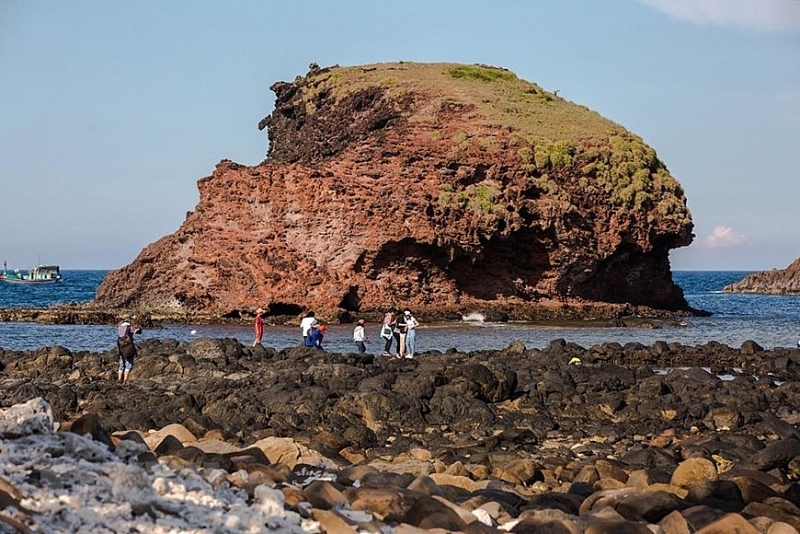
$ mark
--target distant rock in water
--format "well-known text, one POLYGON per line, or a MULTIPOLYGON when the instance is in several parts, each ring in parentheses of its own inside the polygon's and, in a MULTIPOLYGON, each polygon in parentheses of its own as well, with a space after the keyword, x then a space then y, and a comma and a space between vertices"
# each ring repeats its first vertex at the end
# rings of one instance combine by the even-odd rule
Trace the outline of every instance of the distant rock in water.
POLYGON ((174 310, 206 310, 231 318, 261 305, 269 315, 298 315, 308 308, 329 315, 380 313, 391 307, 410 307, 440 318, 472 312, 500 312, 512 318, 536 318, 541 312, 591 315, 593 303, 610 303, 620 309, 689 310, 681 289, 672 282, 668 251, 691 244, 693 225, 682 188, 641 138, 585 107, 570 102, 506 70, 489 66, 403 63, 312 69, 304 78, 274 84, 275 110, 258 125, 268 129, 269 147, 266 161, 250 168, 224 159, 199 185, 200 201, 179 229, 145 248, 129 266, 110 272, 96 293, 97 305, 174 310))
POLYGON ((752 273, 746 276, 741 280, 732 284, 725 286, 723 291, 730 293, 756 293, 775 294, 796 295, 800 294, 800 259, 797 259, 784 269, 775 269, 752 273))

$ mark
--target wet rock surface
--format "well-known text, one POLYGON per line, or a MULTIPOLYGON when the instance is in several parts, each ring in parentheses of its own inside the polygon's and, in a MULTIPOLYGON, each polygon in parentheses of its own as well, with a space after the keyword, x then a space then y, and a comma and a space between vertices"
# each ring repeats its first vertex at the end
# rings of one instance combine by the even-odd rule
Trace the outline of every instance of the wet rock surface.
MULTIPOLYGON (((30 322, 44 324, 64 324, 79 325, 116 324, 124 317, 136 317, 136 323, 145 326, 154 326, 167 323, 176 324, 251 324, 253 313, 228 317, 223 317, 218 314, 201 311, 166 310, 157 312, 145 309, 116 308, 96 305, 92 302, 78 304, 66 303, 43 307, 24 307, 0 308, 0 322, 30 322)), ((273 318, 273 325, 280 322, 299 323, 299 319, 292 317, 273 318)))
MULTIPOLYGON (((232 314, 222 315, 213 311, 191 310, 155 310, 148 308, 113 308, 90 302, 81 304, 62 304, 46 307, 28 307, 0 308, 0 322, 30 322, 44 324, 85 325, 116 324, 124 317, 133 315, 137 324, 147 328, 169 324, 220 325, 252 325, 254 310, 242 310, 232 314)), ((542 324, 581 327, 604 327, 637 326, 645 328, 658 328, 666 324, 675 325, 685 316, 706 316, 710 314, 701 310, 668 311, 624 304, 591 303, 571 304, 561 303, 557 305, 542 305, 531 311, 525 312, 528 319, 542 324)), ((453 324, 462 322, 465 312, 426 308, 416 312, 416 316, 427 323, 440 323, 453 324)), ((352 324, 357 316, 347 312, 319 312, 316 316, 327 323, 338 324, 352 324)), ((303 315, 273 315, 266 318, 268 324, 299 325, 303 315)), ((510 314, 492 312, 484 316, 488 322, 508 322, 510 314)), ((381 323, 385 312, 370 312, 357 315, 370 322, 381 323)))
MULTIPOLYGON (((41 397, 48 404, 23 425, 17 416, 0 425, 3 450, 33 434, 46 434, 48 409, 64 429, 92 437, 98 462, 115 461, 142 470, 140 485, 150 496, 128 510, 129 520, 166 517, 180 504, 153 471, 190 472, 214 490, 232 492, 227 506, 264 509, 265 490, 282 495, 274 513, 291 514, 297 529, 331 532, 431 529, 490 533, 502 528, 516 532, 794 532, 800 525, 800 431, 800 349, 764 350, 751 341, 736 349, 715 343, 692 347, 658 342, 651 346, 610 343, 587 348, 557 340, 542 350, 528 350, 518 342, 501 351, 427 352, 409 360, 324 352, 300 347, 284 350, 245 347, 232 339, 199 339, 189 343, 154 339, 141 343, 131 383, 115 384, 116 353, 73 352, 58 346, 32 351, 0 351, 0 405, 13 406, 41 397)), ((28 478, 23 482, 3 472, 10 485, 6 517, 30 526, 42 521, 31 494, 43 490, 28 478)), ((263 515, 246 515, 250 531, 269 530, 263 515)))

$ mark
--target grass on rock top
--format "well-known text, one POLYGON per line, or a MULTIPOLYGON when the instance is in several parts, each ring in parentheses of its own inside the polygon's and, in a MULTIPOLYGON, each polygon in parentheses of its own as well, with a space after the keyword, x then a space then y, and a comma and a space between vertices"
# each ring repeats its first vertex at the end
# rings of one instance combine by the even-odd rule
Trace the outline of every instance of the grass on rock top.
MULTIPOLYGON (((565 100, 531 82, 520 79, 514 73, 500 68, 477 65, 464 65, 445 63, 422 63, 398 62, 348 67, 333 67, 308 77, 309 83, 304 92, 308 112, 315 112, 313 104, 314 96, 324 90, 338 99, 371 86, 386 87, 390 97, 407 92, 419 92, 440 97, 456 104, 473 106, 479 115, 476 122, 488 126, 512 128, 519 137, 530 142, 543 138, 553 141, 566 141, 578 147, 588 138, 604 139, 625 129, 585 107, 565 100)), ((422 116, 426 110, 417 110, 410 120, 426 122, 434 117, 422 116)))
MULTIPOLYGON (((487 150, 496 141, 489 132, 504 129, 511 133, 511 143, 518 156, 520 166, 547 191, 561 189, 550 175, 555 170, 577 167, 572 174, 579 178, 583 189, 603 191, 610 196, 611 205, 641 209, 656 208, 659 213, 683 221, 691 220, 683 196, 683 190, 658 159, 655 152, 641 138, 586 107, 568 101, 505 69, 482 65, 398 62, 346 67, 336 66, 308 75, 300 91, 308 113, 314 114, 316 97, 321 94, 339 101, 349 95, 373 87, 383 87, 389 100, 405 95, 423 95, 431 101, 412 107, 408 121, 432 125, 431 139, 438 139, 442 132, 437 129, 439 111, 448 107, 469 109, 469 121, 484 130, 474 141, 487 150)), ((440 200, 457 201, 484 215, 492 215, 486 204, 492 204, 495 191, 472 191, 454 195, 444 190, 440 200)), ((451 157, 470 147, 471 136, 469 132, 460 131, 451 138, 451 157)))

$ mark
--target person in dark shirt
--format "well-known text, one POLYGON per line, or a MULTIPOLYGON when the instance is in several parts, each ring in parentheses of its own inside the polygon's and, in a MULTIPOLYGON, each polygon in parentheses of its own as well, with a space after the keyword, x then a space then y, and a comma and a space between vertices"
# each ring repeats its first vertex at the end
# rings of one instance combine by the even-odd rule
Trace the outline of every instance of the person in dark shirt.
POLYGON ((395 339, 397 343, 398 349, 396 356, 398 358, 403 358, 405 353, 406 345, 407 324, 405 316, 401 314, 398 314, 396 319, 395 328, 395 339))
POLYGON ((128 381, 130 373, 132 369, 137 352, 132 335, 141 333, 141 328, 131 324, 130 320, 127 316, 118 324, 118 331, 117 346, 119 358, 117 381, 121 383, 128 381))

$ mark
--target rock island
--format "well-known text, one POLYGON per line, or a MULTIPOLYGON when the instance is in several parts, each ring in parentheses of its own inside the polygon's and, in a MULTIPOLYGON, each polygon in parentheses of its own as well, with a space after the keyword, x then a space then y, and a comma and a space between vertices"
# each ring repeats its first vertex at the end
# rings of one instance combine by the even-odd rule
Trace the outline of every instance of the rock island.
POLYGON ((269 146, 265 161, 251 167, 224 160, 198 186, 201 199, 178 230, 147 246, 130 265, 109 273, 97 292, 96 305, 111 307, 135 307, 174 312, 204 311, 229 319, 263 306, 269 316, 296 316, 308 309, 344 319, 353 314, 378 314, 389 308, 411 307, 427 318, 446 318, 469 312, 497 313, 516 319, 691 311, 680 288, 672 282, 668 251, 691 243, 693 225, 682 188, 650 146, 623 127, 501 68, 479 65, 398 63, 311 69, 304 77, 271 85, 276 98, 274 111, 258 124, 268 132, 269 146))

